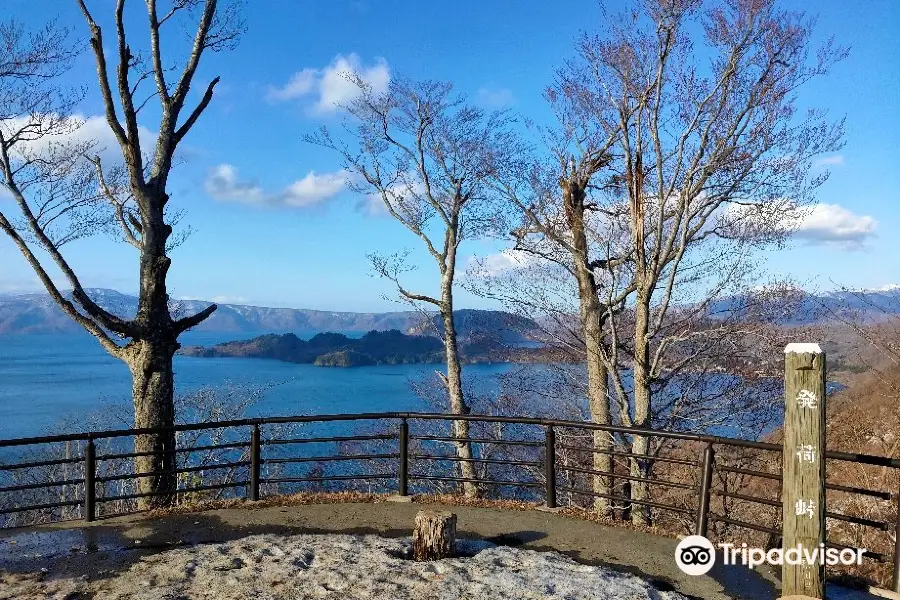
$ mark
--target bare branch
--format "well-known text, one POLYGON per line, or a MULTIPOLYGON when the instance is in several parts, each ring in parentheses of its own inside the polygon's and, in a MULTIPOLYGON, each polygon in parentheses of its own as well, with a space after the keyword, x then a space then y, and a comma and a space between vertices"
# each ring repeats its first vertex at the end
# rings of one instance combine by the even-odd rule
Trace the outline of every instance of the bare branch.
POLYGON ((103 48, 102 30, 93 18, 86 5, 84 0, 76 0, 88 24, 92 35, 90 42, 96 60, 99 85, 104 104, 107 121, 124 153, 128 154, 131 149, 130 142, 124 129, 118 119, 109 81, 106 59, 103 48))
POLYGON ((97 338, 103 347, 113 356, 120 357, 122 348, 115 343, 97 322, 79 312, 72 303, 63 296, 43 267, 38 259, 4 215, 0 212, 0 229, 9 236, 25 258, 53 300, 72 319, 97 338))
POLYGON ((174 144, 178 144, 184 137, 195 123, 199 117, 209 104, 213 96, 214 89, 220 80, 220 77, 215 77, 208 86, 201 100, 184 123, 179 127, 174 136, 174 144))
POLYGON ((181 333, 200 324, 210 316, 217 310, 217 304, 212 304, 195 315, 179 319, 174 323, 174 327, 178 333, 181 333))

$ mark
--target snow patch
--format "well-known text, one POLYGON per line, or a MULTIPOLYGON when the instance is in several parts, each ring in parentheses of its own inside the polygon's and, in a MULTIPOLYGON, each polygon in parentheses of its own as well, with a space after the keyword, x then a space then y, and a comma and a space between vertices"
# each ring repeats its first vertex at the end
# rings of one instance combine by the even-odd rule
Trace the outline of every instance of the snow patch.
POLYGON ((822 351, 819 345, 815 343, 789 343, 784 350, 785 354, 792 353, 808 353, 821 354, 822 351))
POLYGON ((199 598, 220 600, 257 599, 329 598, 379 600, 487 598, 494 600, 687 600, 678 593, 660 591, 640 578, 601 567, 586 566, 560 554, 494 546, 485 542, 460 541, 459 550, 472 556, 419 563, 404 558, 410 552, 410 538, 389 539, 376 536, 308 535, 285 536, 265 534, 219 543, 178 548, 136 558, 126 570, 104 572, 99 567, 84 579, 81 573, 66 573, 61 565, 36 578, 11 582, 16 589, 3 589, 15 598, 78 597, 82 596, 112 599, 155 600, 162 598, 199 598))

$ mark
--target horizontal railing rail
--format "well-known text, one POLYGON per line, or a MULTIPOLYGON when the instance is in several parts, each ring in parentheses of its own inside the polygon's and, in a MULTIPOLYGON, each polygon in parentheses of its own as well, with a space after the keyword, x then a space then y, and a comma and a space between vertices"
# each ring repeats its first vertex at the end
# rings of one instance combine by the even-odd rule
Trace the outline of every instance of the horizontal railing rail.
MULTIPOLYGON (((701 442, 738 447, 781 452, 783 447, 778 444, 694 433, 600 424, 580 421, 519 417, 475 415, 449 415, 442 413, 386 412, 382 413, 364 413, 247 418, 243 419, 175 425, 171 427, 109 430, 49 436, 28 437, 0 440, 0 448, 71 441, 159 434, 164 433, 278 424, 400 419, 443 420, 502 423, 547 426, 561 428, 570 427, 588 430, 676 440, 701 442)), ((883 467, 900 468, 900 459, 861 453, 852 453, 836 451, 826 451, 825 458, 883 467)))

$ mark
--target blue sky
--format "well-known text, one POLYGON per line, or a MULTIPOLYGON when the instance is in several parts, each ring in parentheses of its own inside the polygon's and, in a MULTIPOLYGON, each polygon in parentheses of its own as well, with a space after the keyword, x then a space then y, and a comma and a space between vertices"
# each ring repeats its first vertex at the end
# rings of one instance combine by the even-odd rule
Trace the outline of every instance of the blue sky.
MULTIPOLYGON (((340 124, 330 102, 345 93, 334 74, 350 66, 379 82, 392 75, 453 81, 456 88, 487 108, 504 107, 547 124, 551 117, 541 95, 557 67, 573 54, 573 41, 581 30, 596 30, 602 14, 595 0, 501 2, 460 0, 451 2, 253 0, 247 3, 247 31, 235 51, 205 57, 194 92, 217 74, 223 78, 212 104, 183 144, 182 158, 170 181, 170 193, 195 233, 175 252, 169 278, 171 295, 273 306, 362 311, 397 309, 390 284, 373 277, 365 253, 411 248, 421 268, 409 276, 408 288, 433 294, 437 286, 434 267, 411 234, 350 191, 341 191, 335 175, 341 166, 337 156, 300 139, 320 126, 340 124)), ((833 174, 817 195, 821 205, 792 247, 769 257, 768 270, 779 275, 791 274, 820 287, 879 287, 900 282, 900 210, 900 148, 900 37, 900 4, 892 0, 868 0, 862 4, 833 0, 814 3, 787 2, 797 7, 814 6, 819 15, 818 38, 833 34, 852 51, 827 79, 816 81, 801 92, 804 101, 828 108, 835 117, 847 115, 847 145, 840 154, 826 157, 833 174)), ((102 236, 66 247, 85 285, 131 292, 137 288, 135 249, 102 236)), ((2 0, 5 11, 34 26, 54 14, 84 37, 88 35, 73 0, 2 0)), ((32 272, 8 241, 0 238, 0 292, 39 290, 32 272)), ((89 86, 81 111, 89 119, 101 114, 92 57, 85 52, 67 78, 67 83, 89 86)), ((147 37, 142 2, 131 0, 129 28, 135 38, 147 37)), ((462 261, 498 252, 503 245, 484 241, 463 246, 462 261)), ((102 25, 110 21, 114 0, 94 0, 87 2, 102 25)), ((478 307, 491 304, 460 291, 458 305, 478 307)), ((107 136, 101 119, 88 120, 99 136, 107 136)), ((141 124, 154 129, 152 112, 141 124)))

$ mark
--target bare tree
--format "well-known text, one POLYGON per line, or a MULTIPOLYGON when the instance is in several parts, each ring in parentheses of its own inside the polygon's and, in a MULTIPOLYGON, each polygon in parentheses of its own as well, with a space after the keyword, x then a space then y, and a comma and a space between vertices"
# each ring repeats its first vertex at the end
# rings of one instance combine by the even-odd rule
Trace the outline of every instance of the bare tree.
MULTIPOLYGON (((617 313, 632 290, 618 288, 597 276, 605 272, 619 273, 629 258, 627 244, 622 244, 622 236, 608 230, 603 241, 594 236, 595 213, 603 208, 590 200, 595 189, 602 186, 601 175, 611 159, 608 152, 616 134, 614 127, 606 129, 579 111, 573 102, 553 102, 561 128, 549 137, 550 158, 529 166, 516 177, 499 178, 494 181, 522 219, 512 232, 515 242, 513 252, 532 257, 530 268, 532 276, 539 272, 542 279, 557 280, 560 275, 574 279, 577 302, 577 327, 573 329, 574 322, 561 317, 567 311, 546 310, 552 294, 542 286, 540 294, 530 296, 517 289, 507 290, 506 303, 519 304, 529 296, 547 314, 553 315, 554 328, 553 338, 570 348, 574 346, 586 365, 586 391, 591 421, 602 424, 611 423, 608 383, 610 366, 604 358, 607 354, 606 322, 617 313)), ((613 439, 607 432, 595 431, 594 438, 593 468, 600 473, 611 473, 613 439)), ((609 512, 610 479, 606 476, 598 476, 594 479, 595 507, 601 513, 609 512)), ((552 89, 547 95, 554 100, 563 96, 552 89)))
MULTIPOLYGON (((192 316, 172 317, 165 280, 172 261, 167 254, 180 239, 172 234, 173 217, 166 188, 176 149, 210 103, 218 78, 213 79, 196 105, 186 109, 190 88, 204 52, 230 48, 241 30, 234 4, 222 8, 216 0, 176 0, 160 11, 155 0, 145 1, 149 28, 149 60, 133 52, 125 31, 126 0, 117 0, 115 10, 114 79, 110 75, 102 29, 83 0, 76 0, 88 26, 106 119, 123 157, 123 166, 103 165, 92 141, 77 141, 78 120, 71 116, 79 95, 61 93, 55 78, 69 65, 73 52, 57 50, 60 46, 53 27, 29 38, 15 25, 0 30, 0 46, 10 50, 2 64, 12 66, 9 73, 0 73, 0 95, 4 116, 0 141, 0 170, 4 187, 12 194, 22 219, 14 222, 0 213, 0 228, 12 239, 61 310, 98 339, 104 348, 129 366, 133 379, 134 425, 139 428, 169 427, 174 421, 172 362, 181 333, 200 323, 216 310, 215 304, 192 316), (104 223, 115 223, 120 236, 138 251, 140 288, 137 315, 129 319, 104 309, 90 298, 61 249, 66 243, 97 231, 104 223), (195 18, 197 22, 189 54, 175 82, 169 80, 175 67, 167 63, 161 49, 162 30, 178 22, 181 17, 195 18), (160 118, 152 156, 145 156, 137 117, 154 97, 159 104, 160 118), (46 267, 52 263, 73 290, 69 298, 53 280, 46 267), (87 168, 91 169, 95 178, 87 178, 87 168)), ((136 469, 142 473, 160 473, 140 479, 141 507, 170 504, 176 486, 173 432, 135 437, 136 469)))
MULTIPOLYGON (((800 221, 815 189, 827 179, 827 172, 809 177, 815 156, 840 148, 843 123, 831 123, 820 110, 798 115, 794 92, 811 78, 822 75, 846 53, 829 42, 809 61, 811 22, 801 14, 777 10, 772 1, 651 0, 634 3, 632 11, 610 17, 603 36, 584 35, 578 42, 578 57, 561 69, 546 95, 557 115, 558 127, 544 135, 548 152, 517 177, 497 182, 522 217, 513 234, 516 251, 534 257, 526 273, 567 273, 578 297, 579 331, 557 326, 569 345, 583 344, 587 370, 587 393, 592 420, 640 427, 714 424, 709 407, 741 406, 740 399, 706 394, 706 401, 693 401, 669 386, 727 368, 735 372, 764 372, 758 350, 771 347, 777 314, 751 320, 743 309, 716 315, 727 296, 746 292, 757 280, 756 250, 780 245, 800 221), (699 53, 690 37, 693 31, 704 32, 699 53), (696 57, 710 56, 707 65, 696 57)), ((636 522, 646 522, 647 478, 654 449, 644 435, 629 438, 631 494, 638 505, 631 515, 636 522)), ((547 308, 547 294, 523 292, 512 287, 500 294, 508 303, 547 308)), ((610 459, 602 457, 614 440, 601 434, 595 440, 594 470, 609 473, 610 459)), ((608 494, 607 479, 594 477, 594 492, 608 494)))
MULTIPOLYGON (((703 334, 684 324, 684 316, 695 318, 707 304, 741 276, 754 249, 781 243, 800 219, 814 192, 828 175, 809 176, 815 156, 840 148, 844 123, 830 121, 823 111, 811 110, 799 115, 795 92, 810 79, 823 74, 847 53, 830 41, 809 58, 813 22, 802 14, 778 9, 773 0, 655 0, 637 3, 632 11, 614 18, 603 35, 581 37, 577 58, 559 72, 558 88, 582 111, 614 131, 608 151, 607 184, 603 190, 607 216, 630 234, 626 278, 609 262, 601 267, 625 289, 634 290, 626 331, 616 331, 617 320, 610 320, 612 339, 627 331, 633 356, 629 386, 620 370, 612 384, 621 400, 620 417, 625 424, 643 428, 652 425, 652 390, 659 389, 663 374, 692 359, 691 351, 672 360, 674 348, 701 347, 703 334), (685 290, 692 290, 701 298, 693 315, 676 315, 672 309, 685 290)), ((640 457, 650 454, 648 438, 634 435, 630 451, 640 457)), ((632 476, 646 479, 651 462, 637 457, 631 461, 632 476)), ((632 487, 632 500, 647 501, 647 484, 637 480, 632 487)), ((647 510, 632 510, 634 521, 646 522, 647 510)), ((615 353, 620 345, 614 342, 608 346, 615 353)))
MULTIPOLYGON (((352 76, 361 94, 345 108, 353 122, 348 129, 356 141, 353 148, 338 142, 325 129, 308 140, 339 151, 355 182, 351 185, 359 192, 376 196, 391 215, 422 242, 435 262, 439 273, 439 294, 431 295, 407 290, 401 281, 402 274, 409 269, 405 254, 370 255, 375 271, 395 284, 402 300, 436 307, 441 315, 441 332, 445 346, 447 373, 439 373, 447 392, 450 410, 454 414, 467 414, 470 410, 464 396, 460 361, 454 317, 454 292, 459 246, 465 240, 478 236, 490 223, 491 188, 488 181, 509 167, 517 148, 508 117, 502 112, 487 114, 452 95, 452 87, 448 83, 392 81, 387 92, 380 95, 359 78, 352 76)), ((476 479, 471 444, 460 440, 457 450, 462 478, 469 480, 476 479)), ((468 421, 453 421, 453 437, 464 439, 470 437, 468 421)), ((465 481, 463 487, 466 496, 475 496, 478 492, 475 481, 465 481)))

